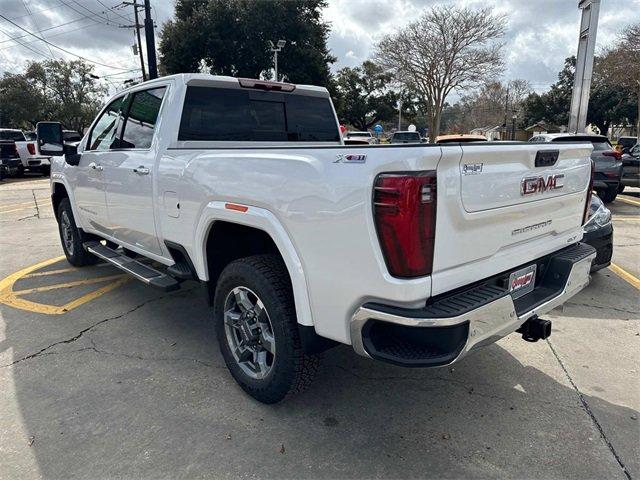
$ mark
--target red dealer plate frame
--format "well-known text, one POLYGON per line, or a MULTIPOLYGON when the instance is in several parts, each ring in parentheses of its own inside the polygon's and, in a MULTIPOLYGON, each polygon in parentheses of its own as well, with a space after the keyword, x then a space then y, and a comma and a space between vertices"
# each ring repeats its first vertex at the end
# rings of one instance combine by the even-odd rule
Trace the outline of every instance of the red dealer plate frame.
POLYGON ((537 267, 536 263, 511 273, 509 280, 509 291, 513 299, 519 298, 534 290, 537 267))

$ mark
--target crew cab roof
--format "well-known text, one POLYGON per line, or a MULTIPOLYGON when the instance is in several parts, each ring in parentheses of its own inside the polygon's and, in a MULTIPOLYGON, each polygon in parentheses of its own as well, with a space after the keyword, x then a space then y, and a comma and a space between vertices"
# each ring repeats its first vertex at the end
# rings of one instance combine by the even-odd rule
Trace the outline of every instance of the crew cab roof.
MULTIPOLYGON (((136 90, 146 86, 151 87, 157 83, 162 83, 168 80, 173 80, 183 85, 200 86, 207 86, 223 88, 245 88, 240 85, 240 80, 254 80, 261 83, 261 80, 253 79, 242 79, 235 77, 214 75, 199 73, 183 73, 165 76, 139 83, 128 88, 118 92, 119 95, 130 90, 136 90)), ((295 86, 295 90, 286 93, 310 95, 308 96, 314 96, 329 97, 329 93, 326 88, 317 86, 300 84, 290 84, 295 86)))

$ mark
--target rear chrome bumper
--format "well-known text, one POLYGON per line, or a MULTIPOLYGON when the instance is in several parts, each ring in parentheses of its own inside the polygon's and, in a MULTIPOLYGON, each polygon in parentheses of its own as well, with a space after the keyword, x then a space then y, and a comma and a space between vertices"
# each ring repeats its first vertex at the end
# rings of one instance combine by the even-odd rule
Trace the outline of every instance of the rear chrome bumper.
POLYGON ((428 306, 423 309, 412 310, 369 304, 362 305, 353 315, 350 324, 352 346, 358 354, 400 365, 422 367, 448 365, 463 357, 473 349, 490 344, 515 331, 528 319, 545 313, 562 304, 587 286, 590 280, 589 272, 597 251, 590 246, 585 244, 577 244, 554 254, 545 260, 549 266, 540 282, 532 292, 514 301, 508 291, 492 293, 493 299, 483 302, 481 298, 484 293, 476 286, 445 298, 447 309, 435 309, 428 306), (422 316, 421 313, 446 311, 452 305, 462 305, 463 313, 446 316, 422 316), (419 337, 428 344, 430 336, 435 343, 431 347, 411 345, 413 337, 419 337), (375 334, 372 324, 378 331, 377 336, 387 345, 379 350, 371 336, 375 334), (400 345, 389 345, 387 337, 401 337, 400 345), (469 309, 468 304, 479 301, 479 306, 469 309))

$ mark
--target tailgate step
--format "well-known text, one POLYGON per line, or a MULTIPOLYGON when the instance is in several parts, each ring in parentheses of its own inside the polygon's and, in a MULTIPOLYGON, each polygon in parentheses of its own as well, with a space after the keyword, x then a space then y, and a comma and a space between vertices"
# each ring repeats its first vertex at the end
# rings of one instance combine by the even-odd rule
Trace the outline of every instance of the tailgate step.
POLYGON ((161 289, 167 292, 179 289, 181 284, 174 278, 125 255, 117 252, 96 241, 93 241, 82 244, 85 250, 118 268, 130 274, 139 280, 147 284, 161 289))

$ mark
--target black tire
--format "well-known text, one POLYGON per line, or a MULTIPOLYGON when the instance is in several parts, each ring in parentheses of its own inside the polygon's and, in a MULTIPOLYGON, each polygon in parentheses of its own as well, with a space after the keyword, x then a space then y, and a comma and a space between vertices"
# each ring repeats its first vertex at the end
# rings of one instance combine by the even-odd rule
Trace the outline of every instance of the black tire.
POLYGON ((50 166, 43 166, 41 171, 42 175, 47 177, 50 176, 50 166))
POLYGON ((66 257, 69 263, 78 267, 96 264, 100 260, 85 250, 82 245, 85 240, 85 236, 82 231, 77 228, 70 203, 69 198, 64 198, 59 204, 57 212, 57 217, 60 237, 62 246, 66 257))
POLYGON ((18 166, 15 173, 15 177, 18 178, 23 178, 25 175, 25 170, 24 166, 20 165, 21 166, 18 166))
POLYGON ((618 193, 618 188, 619 187, 615 186, 614 187, 610 187, 605 190, 602 191, 602 193, 601 198, 604 203, 609 203, 613 202, 616 198, 618 193))
POLYGON ((624 192, 625 187, 626 186, 621 183, 618 188, 618 194, 620 194, 624 192))
POLYGON ((276 255, 257 255, 234 261, 224 269, 217 283, 214 301, 214 317, 216 333, 223 358, 231 374, 244 391, 260 402, 271 404, 281 401, 286 397, 302 391, 312 382, 319 367, 319 356, 305 354, 301 345, 290 278, 282 259, 276 255), (266 309, 272 330, 276 353, 272 358, 272 364, 268 373, 264 378, 256 379, 245 373, 232 353, 225 327, 225 302, 235 288, 244 287, 254 292, 266 309))

